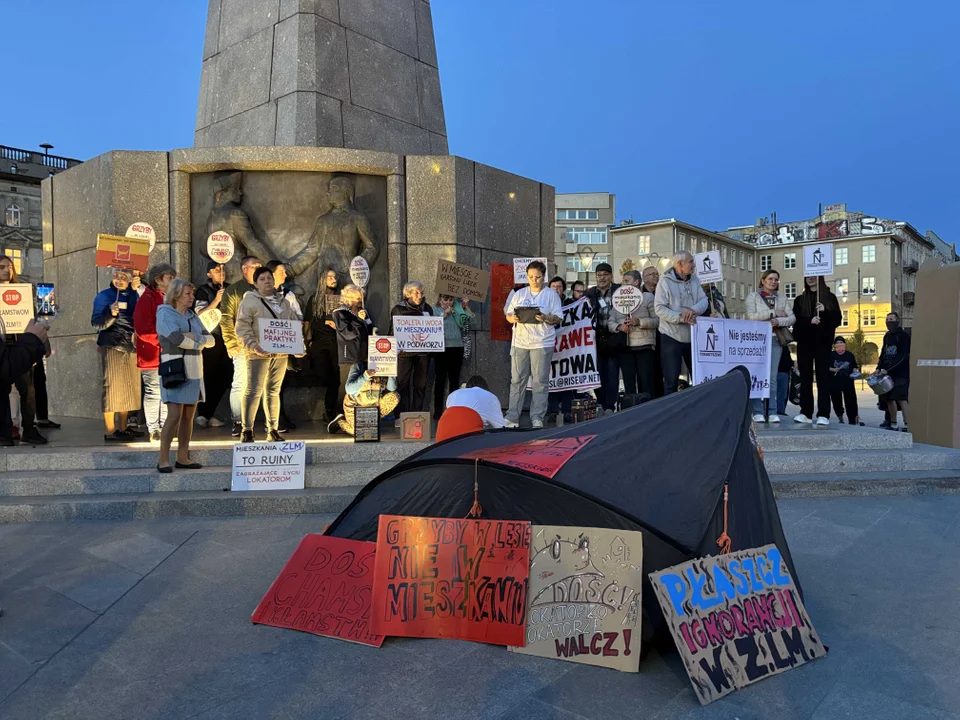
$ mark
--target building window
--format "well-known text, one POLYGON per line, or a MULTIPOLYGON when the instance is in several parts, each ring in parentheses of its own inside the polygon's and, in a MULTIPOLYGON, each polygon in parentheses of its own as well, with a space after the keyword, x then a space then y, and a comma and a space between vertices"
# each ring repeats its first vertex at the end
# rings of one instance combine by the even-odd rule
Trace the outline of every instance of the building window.
POLYGON ((893 245, 893 262, 896 266, 899 264, 900 256, 900 247, 895 242, 893 245))
POLYGON ((835 294, 839 297, 846 295, 848 291, 848 280, 849 279, 845 278, 835 280, 835 294))
POLYGON ((608 240, 607 233, 607 228, 590 227, 576 228, 566 228, 567 241, 579 244, 591 245, 602 244, 607 244, 608 240))
POLYGON ((876 245, 866 245, 862 247, 862 263, 872 263, 876 261, 876 245))
POLYGON ((796 253, 786 253, 784 256, 784 266, 783 266, 785 270, 796 269, 796 253))
POLYGON ((844 265, 848 264, 848 248, 836 248, 835 253, 835 265, 844 265))
POLYGON ((892 283, 893 293, 894 297, 899 297, 900 292, 899 291, 899 278, 892 278, 892 283))
POLYGON ((752 254, 752 253, 748 255, 747 260, 747 268, 749 272, 753 272, 754 268, 754 258, 752 254))
POLYGON ((783 285, 784 293, 785 298, 790 299, 795 299, 797 295, 797 282, 790 282, 783 285))
POLYGON ((677 246, 676 251, 678 252, 686 250, 686 235, 683 233, 679 233, 677 237, 677 246))
POLYGON ((876 295, 876 277, 862 277, 862 295, 876 295))
POLYGON ((841 310, 842 314, 841 325, 843 327, 849 327, 849 310, 841 310))
MULTIPOLYGON (((579 272, 587 272, 578 255, 568 255, 566 258, 566 266, 567 270, 579 272)), ((609 256, 605 254, 596 254, 590 267, 590 272, 594 272, 596 267, 601 263, 609 263, 609 256)))
POLYGON ((567 210, 557 210, 557 220, 598 220, 598 210, 577 210, 569 209, 567 210))
POLYGON ((692 234, 690 237, 690 250, 692 254, 697 254, 698 250, 698 238, 692 234))
POLYGON ((728 253, 728 249, 725 245, 721 249, 721 261, 723 265, 727 265, 728 253))
POLYGON ((744 251, 739 251, 739 265, 740 269, 744 269, 745 267, 745 255, 744 251))
POLYGON ((772 265, 772 255, 761 255, 761 261, 760 265, 761 273, 771 269, 772 265))
POLYGON ((6 210, 6 225, 14 227, 21 227, 21 208, 16 204, 10 204, 6 210))
POLYGON ((641 235, 638 239, 638 255, 643 256, 650 254, 650 235, 641 235))
POLYGON ((863 326, 868 327, 874 327, 877 325, 876 310, 872 308, 868 308, 863 310, 862 322, 863 326))
POLYGON ((15 248, 8 248, 0 254, 4 254, 12 260, 15 271, 19 276, 22 272, 23 251, 15 248))
MULTIPOLYGON (((716 241, 712 241, 712 250, 715 251, 718 249, 718 245, 716 241)), ((706 240, 704 240, 704 249, 706 249, 706 240)))
POLYGON ((723 278, 722 283, 722 294, 726 299, 727 295, 727 280, 723 278))

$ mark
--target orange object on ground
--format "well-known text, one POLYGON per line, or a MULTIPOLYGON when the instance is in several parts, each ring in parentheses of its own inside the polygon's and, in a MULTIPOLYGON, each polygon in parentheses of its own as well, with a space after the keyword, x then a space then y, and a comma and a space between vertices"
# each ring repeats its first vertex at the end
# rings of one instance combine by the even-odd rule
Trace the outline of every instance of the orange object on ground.
POLYGON ((463 407, 452 407, 444 411, 438 423, 436 438, 437 442, 483 430, 484 426, 481 416, 474 409, 463 407))

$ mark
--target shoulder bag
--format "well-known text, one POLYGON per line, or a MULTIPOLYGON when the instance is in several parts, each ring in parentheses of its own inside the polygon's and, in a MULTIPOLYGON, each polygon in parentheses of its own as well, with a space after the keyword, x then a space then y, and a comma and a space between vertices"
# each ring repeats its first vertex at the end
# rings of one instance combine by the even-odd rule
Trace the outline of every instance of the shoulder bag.
MULTIPOLYGON (((184 384, 188 381, 184 357, 181 350, 180 356, 172 358, 159 364, 158 373, 161 380, 162 387, 166 389, 170 389, 178 387, 184 384)), ((190 328, 188 320, 188 333, 190 328)))

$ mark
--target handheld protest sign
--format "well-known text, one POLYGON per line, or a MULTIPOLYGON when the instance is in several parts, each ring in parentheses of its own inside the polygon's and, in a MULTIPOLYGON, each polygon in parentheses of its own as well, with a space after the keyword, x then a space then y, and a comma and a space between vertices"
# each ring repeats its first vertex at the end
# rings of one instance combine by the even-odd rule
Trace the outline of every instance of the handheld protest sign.
POLYGON ((268 353, 292 355, 303 355, 305 351, 301 321, 295 320, 268 318, 260 318, 258 322, 258 338, 261 348, 268 353))
POLYGON ((694 257, 697 275, 701 284, 713 283, 722 281, 722 266, 719 251, 715 250, 696 254, 694 257))
POLYGON ((214 232, 207 238, 207 254, 213 260, 221 264, 225 264, 231 260, 235 253, 235 242, 231 235, 225 232, 214 232))
POLYGON ((773 544, 759 548, 697 559, 648 575, 699 701, 705 705, 749 684, 825 655, 827 651, 814 629, 780 550, 773 544))
POLYGON ((643 300, 643 289, 630 285, 623 285, 613 293, 612 303, 613 307, 619 312, 624 315, 629 315, 637 309, 641 304, 643 300))
POLYGON ((422 317, 412 316, 406 317, 398 316, 393 318, 394 334, 396 339, 397 349, 401 352, 445 352, 444 318, 436 316, 422 317))
POLYGON ((527 272, 527 268, 533 261, 538 261, 547 266, 547 258, 543 257, 526 257, 522 258, 513 258, 514 282, 515 285, 528 285, 527 272))
MULTIPOLYGON (((0 314, 6 333, 11 334, 23 333, 29 323, 34 317, 33 287, 29 284, 4 284, 0 296, 0 314)), ((0 401, 7 402, 5 395, 0 401)))
POLYGON ((137 222, 130 225, 125 234, 125 237, 148 240, 149 244, 149 251, 152 252, 156 243, 156 235, 155 230, 149 223, 141 222, 137 222))
POLYGON ((395 338, 382 336, 370 336, 368 340, 368 369, 378 377, 397 377, 398 371, 398 352, 395 338))
POLYGON ((698 385, 726 374, 738 366, 744 367, 751 375, 750 398, 755 399, 765 399, 769 397, 771 372, 770 359, 772 351, 773 332, 769 322, 700 317, 691 330, 692 341, 693 383, 698 385))
POLYGON ((803 272, 805 277, 813 277, 828 276, 834 274, 834 245, 831 243, 817 243, 819 244, 808 245, 804 247, 804 265, 803 272))
POLYGON ((349 270, 350 278, 354 284, 361 288, 365 288, 369 282, 370 278, 370 268, 365 258, 358 256, 351 261, 349 270))
POLYGON ((134 270, 146 272, 149 266, 150 243, 147 239, 98 234, 95 263, 97 267, 101 267, 122 270, 134 270))
MULTIPOLYGON (((555 392, 570 390, 584 391, 597 388, 601 385, 596 353, 595 333, 589 299, 581 298, 580 300, 563 307, 563 321, 561 327, 556 329, 556 339, 549 383, 549 392, 555 392)), ((502 313, 492 315, 503 318, 502 313)))
POLYGON ((466 265, 454 263, 443 259, 439 259, 435 288, 437 294, 448 295, 455 298, 463 298, 483 303, 486 299, 491 275, 488 271, 466 265))

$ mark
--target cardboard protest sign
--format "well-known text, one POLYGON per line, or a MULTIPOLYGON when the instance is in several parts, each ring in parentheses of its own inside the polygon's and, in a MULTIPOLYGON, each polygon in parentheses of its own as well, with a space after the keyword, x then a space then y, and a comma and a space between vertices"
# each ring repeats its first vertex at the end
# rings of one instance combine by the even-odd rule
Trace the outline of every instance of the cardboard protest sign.
POLYGON ((370 270, 366 259, 361 256, 353 257, 350 265, 349 272, 352 282, 360 288, 365 288, 369 282, 370 276, 370 270))
POLYGON ((530 522, 412 517, 380 515, 373 589, 372 630, 379 634, 409 637, 453 638, 504 645, 522 645, 524 641, 531 527, 530 522))
POLYGON ((714 250, 701 253, 698 253, 694 256, 697 275, 701 284, 715 283, 722 281, 722 266, 719 250, 714 250))
POLYGON ((585 297, 578 301, 564 307, 562 324, 556 331, 554 352, 552 358, 549 385, 549 392, 557 392, 565 390, 577 390, 584 391, 600 387, 601 383, 597 362, 595 336, 589 302, 585 297))
POLYGON ((285 442, 283 443, 255 443, 234 445, 231 486, 233 491, 305 489, 305 442, 285 442))
POLYGON ((512 338, 512 327, 505 317, 503 310, 514 287, 514 275, 513 266, 503 263, 491 263, 490 315, 490 330, 491 340, 511 342, 512 338))
POLYGON ((593 439, 596 435, 579 436, 555 439, 535 440, 484 449, 471 452, 460 457, 470 459, 481 459, 490 462, 526 470, 552 479, 569 459, 593 439))
POLYGON ((765 322, 700 317, 692 333, 693 377, 694 384, 700 384, 721 376, 738 366, 744 366, 751 374, 751 398, 769 398, 773 333, 770 324, 765 322))
POLYGON ((370 628, 373 575, 376 543, 313 534, 305 536, 263 598, 251 617, 252 623, 296 630, 377 647, 382 645, 384 637, 373 633, 370 628))
POLYGON ((490 282, 490 272, 441 259, 438 262, 438 268, 436 280, 436 293, 464 299, 482 302, 486 300, 487 292, 490 282))
POLYGON ((212 233, 207 240, 207 254, 209 258, 221 264, 225 264, 231 260, 235 253, 235 243, 233 238, 230 234, 221 231, 212 233))
POLYGON ((152 252, 156 243, 156 232, 151 224, 143 222, 137 222, 130 225, 125 233, 125 237, 147 240, 149 243, 149 251, 152 252))
POLYGON ((592 528, 533 525, 532 530, 530 576, 525 647, 510 647, 510 651, 633 672, 639 672, 641 623, 642 555, 642 532, 592 528))
POLYGON ((624 315, 628 315, 636 310, 642 302, 643 298, 643 289, 630 285, 623 285, 613 293, 612 302, 613 308, 624 315))
POLYGON ((103 234, 99 234, 97 239, 96 260, 96 266, 101 267, 146 272, 149 266, 150 240, 139 238, 132 238, 103 234))
MULTIPOLYGON (((31 284, 21 284, 5 284, 0 287, 0 318, 7 334, 18 334, 24 332, 30 320, 34 319, 34 309, 33 288, 31 284)), ((7 402, 6 397, 2 397, 0 401, 7 402)))
POLYGON ((751 683, 823 656, 827 653, 813 627, 779 549, 772 545, 713 557, 700 558, 649 575, 651 582, 698 698, 705 705, 751 683))
POLYGON ((803 272, 805 277, 824 276, 833 275, 834 269, 834 245, 831 243, 819 243, 804 246, 804 265, 803 272))
POLYGON ((301 355, 305 353, 302 326, 302 322, 298 320, 290 320, 270 318, 260 318, 258 322, 258 338, 260 346, 265 352, 271 353, 293 355, 301 355))
POLYGON ((398 358, 396 341, 394 337, 374 336, 368 338, 368 369, 374 372, 375 376, 382 377, 396 377, 398 372, 398 358))
POLYGON ((527 272, 527 268, 533 261, 538 261, 547 266, 547 258, 543 257, 527 257, 523 258, 513 258, 514 285, 528 285, 527 272))
POLYGON ((424 316, 412 316, 408 317, 396 316, 393 320, 393 327, 397 348, 401 352, 443 352, 445 348, 444 322, 442 317, 424 316))
POLYGON ((421 442, 430 439, 432 434, 432 426, 429 412, 402 412, 400 416, 401 441, 414 442, 421 442))

